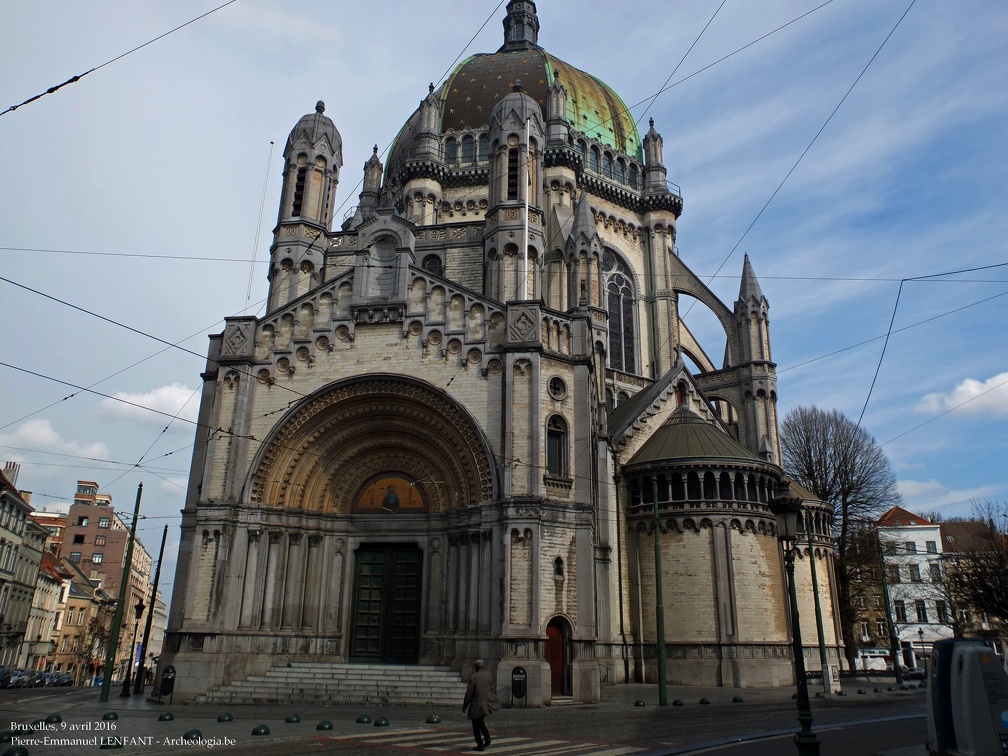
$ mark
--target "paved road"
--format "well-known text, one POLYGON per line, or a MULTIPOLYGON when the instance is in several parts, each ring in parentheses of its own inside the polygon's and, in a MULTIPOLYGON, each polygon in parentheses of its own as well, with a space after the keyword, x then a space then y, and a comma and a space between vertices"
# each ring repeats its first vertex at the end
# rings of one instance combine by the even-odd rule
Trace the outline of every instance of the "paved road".
MULTIPOLYGON (((43 689, 0 692, 0 730, 16 726, 15 736, 33 755, 74 756, 99 753, 102 738, 121 738, 124 746, 117 754, 167 754, 211 749, 216 753, 249 756, 280 751, 286 756, 302 754, 457 754, 470 752, 474 744, 469 726, 459 707, 389 706, 188 706, 151 703, 137 696, 100 703, 96 689, 43 689), (36 718, 59 714, 60 719, 43 730, 29 733, 23 728, 36 718), (389 718, 388 728, 355 723, 360 713, 389 718), (184 743, 183 734, 198 728, 202 739, 197 745, 184 743), (269 736, 251 736, 252 728, 263 723, 270 728, 269 736), (332 722, 332 731, 317 731, 316 724, 324 719, 332 722), (218 723, 217 716, 227 710, 235 721, 218 723), (163 711, 171 711, 175 719, 163 723, 158 718, 163 711), (435 712, 443 722, 427 725, 426 718, 435 712), (298 713, 301 723, 285 723, 286 716, 298 713), (107 711, 116 711, 117 720, 103 720, 107 711)), ((656 756, 660 754, 705 753, 733 756, 794 753, 790 740, 797 727, 795 705, 788 690, 741 690, 706 688, 669 688, 669 700, 683 699, 685 706, 656 707, 657 686, 633 685, 606 688, 600 704, 556 706, 537 709, 504 709, 488 720, 494 741, 488 752, 513 756, 656 756), (640 708, 632 705, 638 698, 648 704, 640 708), (734 695, 743 696, 744 702, 731 702, 734 695), (700 705, 701 696, 712 703, 700 705)), ((813 700, 815 727, 823 743, 822 756, 869 756, 884 750, 921 744, 926 736, 923 690, 873 693, 870 686, 866 696, 851 688, 848 696, 813 700)))

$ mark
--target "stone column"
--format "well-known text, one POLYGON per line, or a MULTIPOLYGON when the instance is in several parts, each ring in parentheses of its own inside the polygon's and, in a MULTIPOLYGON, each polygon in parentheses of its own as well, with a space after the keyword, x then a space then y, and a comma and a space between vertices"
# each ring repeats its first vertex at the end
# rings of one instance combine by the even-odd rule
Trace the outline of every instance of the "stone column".
POLYGON ((255 597, 259 574, 258 569, 258 554, 261 531, 257 530, 247 530, 247 545, 239 624, 239 628, 252 628, 255 614, 255 597))
POLYGON ((282 600, 282 620, 281 627, 285 629, 300 629, 300 616, 303 600, 305 569, 304 541, 302 533, 291 533, 289 537, 289 543, 286 564, 285 587, 282 600))
POLYGON ((312 630, 319 629, 320 604, 321 588, 325 581, 324 575, 320 570, 320 554, 321 536, 313 535, 308 537, 304 599, 301 626, 303 630, 312 630))
POLYGON ((278 584, 282 577, 280 573, 280 564, 284 557, 285 539, 282 538, 283 533, 279 531, 273 531, 268 534, 268 540, 266 576, 262 610, 261 627, 266 628, 275 628, 279 626, 279 604, 276 599, 278 584))

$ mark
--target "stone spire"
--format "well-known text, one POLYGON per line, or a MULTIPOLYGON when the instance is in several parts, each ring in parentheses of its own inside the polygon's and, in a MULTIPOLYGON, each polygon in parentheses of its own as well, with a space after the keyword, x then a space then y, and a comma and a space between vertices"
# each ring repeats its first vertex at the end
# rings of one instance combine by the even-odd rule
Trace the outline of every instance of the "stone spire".
POLYGON ((511 0, 507 7, 507 15, 503 22, 505 32, 503 45, 497 52, 533 49, 538 46, 538 39, 539 21, 537 17, 535 3, 530 0, 511 0))
POLYGON ((764 298, 763 294, 747 254, 744 256, 744 262, 741 282, 739 294, 739 301, 749 303, 753 302, 759 304, 764 298))

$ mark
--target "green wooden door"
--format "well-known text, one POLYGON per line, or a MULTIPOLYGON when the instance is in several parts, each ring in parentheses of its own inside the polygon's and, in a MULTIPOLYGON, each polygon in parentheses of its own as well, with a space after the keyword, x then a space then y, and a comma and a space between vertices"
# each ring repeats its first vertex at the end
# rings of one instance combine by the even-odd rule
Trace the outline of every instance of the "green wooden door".
POLYGON ((350 656, 352 661, 376 661, 392 663, 416 663, 419 653, 422 553, 416 546, 364 546, 357 551, 355 577, 353 618, 350 656))

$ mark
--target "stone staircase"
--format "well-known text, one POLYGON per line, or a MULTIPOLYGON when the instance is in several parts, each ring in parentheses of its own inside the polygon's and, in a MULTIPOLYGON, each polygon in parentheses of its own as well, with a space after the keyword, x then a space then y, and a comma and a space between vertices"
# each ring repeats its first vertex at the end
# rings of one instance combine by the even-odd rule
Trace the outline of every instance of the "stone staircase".
POLYGON ((466 687, 459 673, 450 668, 436 666, 294 662, 289 665, 277 666, 262 675, 257 675, 213 689, 195 698, 194 703, 230 704, 299 702, 322 704, 429 704, 461 706, 466 687))

